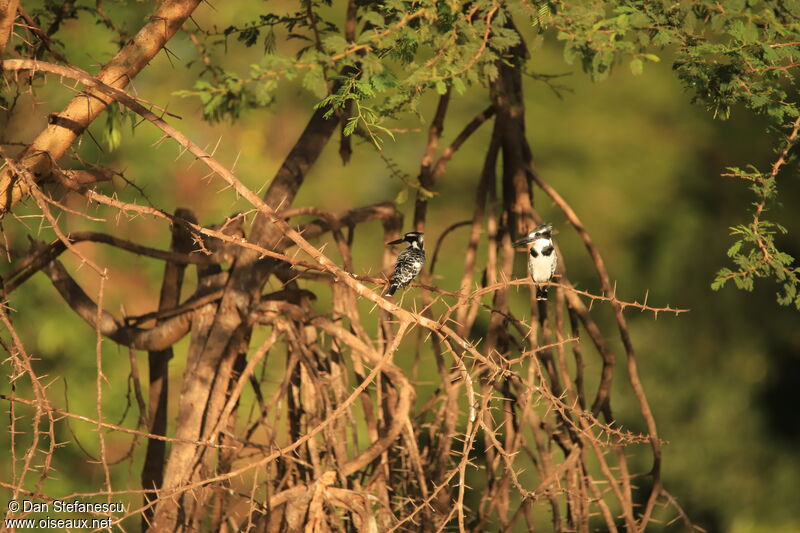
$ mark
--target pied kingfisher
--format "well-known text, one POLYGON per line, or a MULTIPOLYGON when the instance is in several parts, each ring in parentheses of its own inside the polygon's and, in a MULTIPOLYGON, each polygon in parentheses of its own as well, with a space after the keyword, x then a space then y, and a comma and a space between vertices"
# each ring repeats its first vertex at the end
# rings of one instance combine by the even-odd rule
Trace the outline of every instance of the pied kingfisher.
POLYGON ((410 232, 405 234, 403 238, 387 243, 387 245, 394 245, 408 242, 409 246, 398 255, 397 259, 386 296, 389 297, 393 295, 397 289, 407 286, 421 271, 426 261, 423 234, 419 232, 410 232))
POLYGON ((557 267, 558 260, 551 236, 552 224, 543 224, 534 229, 528 236, 515 242, 514 246, 528 245, 528 271, 536 286, 536 294, 537 300, 547 300, 547 286, 538 285, 548 282, 552 279, 557 267))

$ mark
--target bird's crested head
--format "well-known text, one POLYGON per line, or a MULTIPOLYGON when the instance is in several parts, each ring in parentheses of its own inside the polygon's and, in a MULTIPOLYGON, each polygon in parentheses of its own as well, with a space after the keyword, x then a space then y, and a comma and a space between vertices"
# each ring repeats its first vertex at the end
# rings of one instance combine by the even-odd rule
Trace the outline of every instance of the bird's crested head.
POLYGON ((400 244, 404 242, 408 242, 412 247, 421 248, 423 247, 424 241, 423 233, 414 231, 413 232, 409 232, 404 235, 403 238, 387 243, 387 245, 393 245, 400 244))
POLYGON ((526 236, 520 239, 514 243, 514 246, 519 246, 526 245, 541 239, 548 240, 552 240, 552 233, 553 229, 552 224, 546 223, 537 227, 526 236))

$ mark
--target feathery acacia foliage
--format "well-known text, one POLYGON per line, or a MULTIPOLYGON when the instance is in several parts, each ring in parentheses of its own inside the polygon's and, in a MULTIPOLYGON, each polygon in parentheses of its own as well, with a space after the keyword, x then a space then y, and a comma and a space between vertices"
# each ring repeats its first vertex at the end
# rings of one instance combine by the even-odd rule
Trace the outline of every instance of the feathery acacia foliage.
POLYGON ((776 229, 785 234, 781 226, 761 217, 777 200, 777 176, 783 165, 794 161, 789 152, 797 139, 797 125, 800 115, 794 84, 794 71, 800 64, 800 1, 768 2, 756 0, 740 0, 722 3, 713 1, 655 2, 643 1, 618 2, 613 6, 600 2, 583 5, 579 3, 548 3, 547 13, 555 13, 551 20, 565 46, 565 59, 568 63, 578 59, 595 80, 603 80, 617 62, 627 61, 633 74, 641 74, 647 61, 661 61, 652 51, 667 50, 675 54, 673 69, 698 104, 703 105, 717 118, 727 119, 736 106, 769 117, 776 150, 780 157, 769 171, 753 168, 747 173, 732 167, 728 175, 748 180, 755 197, 751 222, 731 228, 735 239, 729 253, 737 269, 723 268, 717 274, 712 286, 716 291, 732 278, 740 289, 752 290, 755 278, 773 278, 782 286, 777 301, 782 305, 794 304, 800 309, 798 290, 800 268, 789 254, 780 251, 775 241, 776 229))

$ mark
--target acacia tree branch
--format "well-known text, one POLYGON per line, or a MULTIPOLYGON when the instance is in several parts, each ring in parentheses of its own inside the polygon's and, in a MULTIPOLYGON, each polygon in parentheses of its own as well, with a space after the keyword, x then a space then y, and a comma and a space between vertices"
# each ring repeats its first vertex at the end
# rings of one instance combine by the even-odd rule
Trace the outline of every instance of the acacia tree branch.
MULTIPOLYGON (((239 345, 249 341, 251 324, 244 319, 256 303, 267 277, 278 263, 271 259, 263 260, 264 254, 253 249, 243 247, 238 249, 233 268, 217 311, 212 314, 209 327, 198 330, 193 336, 193 343, 202 353, 198 353, 198 370, 184 384, 184 391, 189 391, 180 408, 180 420, 198 418, 207 429, 215 424, 220 406, 211 405, 215 400, 213 395, 194 393, 195 389, 207 390, 210 382, 213 392, 227 389, 226 374, 219 372, 219 368, 228 369, 239 355, 239 345)), ((151 113, 146 117, 193 154, 201 159, 258 210, 247 241, 260 249, 281 249, 284 243, 294 242, 318 252, 275 212, 291 205, 309 170, 319 156, 336 127, 337 121, 326 118, 327 110, 321 107, 315 111, 298 140, 286 158, 261 199, 225 167, 179 132, 151 113)), ((163 487, 168 490, 176 488, 192 480, 196 472, 193 466, 208 459, 199 455, 195 446, 177 446, 172 449, 165 473, 163 487)), ((195 505, 184 497, 183 503, 164 501, 155 511, 153 529, 173 529, 181 512, 179 505, 195 505)), ((201 503, 207 495, 205 491, 199 498, 201 503)))
MULTIPOLYGON (((465 254, 464 269, 461 280, 460 291, 463 295, 470 291, 474 280, 478 246, 482 229, 483 220, 485 215, 488 191, 494 187, 497 160, 501 141, 501 134, 495 119, 491 140, 487 150, 480 178, 475 193, 475 202, 467 249, 465 254)), ((477 307, 458 307, 456 315, 456 322, 460 324, 459 330, 461 334, 466 336, 470 331, 477 307)), ((489 253, 493 251, 490 246, 489 253)))
MULTIPOLYGON (((280 457, 285 457, 321 432, 342 416, 347 413, 350 407, 384 369, 388 365, 392 365, 391 359, 397 346, 393 346, 376 360, 372 359, 375 365, 369 373, 344 401, 333 410, 328 417, 320 422, 298 439, 290 444, 271 453, 262 458, 231 471, 216 475, 178 487, 164 487, 160 492, 160 499, 175 497, 188 491, 222 480, 235 478, 247 472, 261 467, 280 457)), ((366 352, 371 350, 358 338, 349 334, 340 328, 336 328, 337 332, 353 349, 366 352)), ((138 509, 130 511, 123 516, 119 517, 120 522, 129 516, 133 516, 154 504, 150 503, 138 509)), ((405 330, 408 326, 407 321, 401 319, 401 329, 405 330)), ((369 446, 363 453, 372 453, 373 446, 369 446)), ((472 428, 471 420, 468 428, 472 428)))
POLYGON ((429 128, 428 141, 420 166, 420 173, 418 177, 420 189, 417 193, 413 223, 414 231, 423 232, 425 227, 428 200, 425 196, 425 192, 430 191, 434 183, 433 167, 435 163, 434 159, 440 138, 444 128, 444 121, 450 101, 451 90, 448 86, 447 91, 440 97, 434 117, 429 128))
POLYGON ((182 338, 190 329, 192 318, 190 313, 183 314, 166 320, 152 328, 143 328, 127 326, 116 319, 107 311, 100 309, 67 272, 63 265, 57 260, 50 263, 41 269, 49 278, 62 297, 79 316, 92 327, 98 329, 102 335, 122 345, 139 350, 153 351, 166 349, 182 338))
MULTIPOLYGON (((66 237, 67 241, 73 244, 83 242, 94 242, 107 244, 136 254, 183 265, 191 264, 204 265, 218 264, 222 261, 214 255, 204 255, 193 253, 185 253, 155 249, 107 234, 99 232, 86 231, 69 233, 66 237)), ((21 261, 17 267, 3 277, 3 285, 7 293, 10 293, 48 263, 56 258, 68 248, 63 240, 57 240, 45 247, 38 247, 21 261)))
MULTIPOLYGON (((282 212, 278 215, 286 218, 308 214, 314 214, 322 217, 301 226, 299 231, 308 239, 316 238, 335 228, 355 225, 373 220, 383 220, 396 214, 396 207, 388 201, 353 209, 339 214, 323 212, 315 208, 298 208, 282 212)), ((161 250, 145 246, 101 232, 82 231, 69 233, 66 238, 70 243, 91 242, 104 243, 140 255, 183 265, 191 264, 208 266, 224 262, 224 258, 216 254, 186 253, 161 250)), ((39 247, 23 259, 13 270, 2 277, 3 286, 7 294, 12 292, 44 266, 66 250, 66 245, 62 240, 57 240, 46 247, 39 247)), ((239 246, 243 244, 236 238, 222 234, 209 228, 203 232, 210 238, 219 240, 231 246, 239 246)), ((200 226, 193 222, 189 222, 173 216, 169 218, 175 226, 181 226, 196 232, 200 226)), ((280 259, 290 259, 285 256, 275 254, 280 259)))
POLYGON ((431 276, 434 274, 435 268, 440 250, 445 238, 452 232, 458 228, 472 224, 471 220, 457 222, 452 224, 442 231, 436 242, 432 256, 429 269, 431 276))
POLYGON ((54 46, 49 34, 36 24, 36 22, 26 11, 22 6, 19 6, 17 11, 27 25, 28 29, 41 40, 36 54, 42 47, 47 49, 50 54, 56 59, 64 63, 69 63, 66 57, 57 51, 54 46))
MULTIPOLYGON (((160 440, 166 442, 182 442, 181 440, 125 427, 115 424, 100 421, 93 418, 71 412, 67 409, 61 409, 47 405, 46 410, 50 416, 55 415, 59 418, 66 418, 78 420, 95 426, 99 426, 110 430, 148 439, 160 440)), ((32 407, 42 407, 41 400, 30 400, 4 394, 0 394, 0 400, 6 401, 12 404, 17 403, 32 407)), ((195 442, 193 443, 209 447, 221 448, 221 445, 201 442, 195 442)), ((37 492, 31 492, 30 495, 35 495, 39 499, 46 500, 46 496, 37 492)), ((10 485, 0 482, 0 486, 8 488, 14 488, 10 485)), ((132 491, 138 493, 145 491, 132 491)))
POLYGON ((4 55, 5 48, 12 32, 15 18, 16 20, 17 12, 19 4, 19 0, 0 0, 0 56, 4 55))
MULTIPOLYGON (((323 132, 312 133, 320 125, 310 122, 305 131, 314 138, 305 143, 298 143, 275 178, 266 196, 269 201, 262 200, 225 167, 204 150, 126 93, 74 69, 32 60, 4 60, 1 65, 8 70, 43 70, 77 80, 114 98, 156 126, 203 162, 260 212, 256 219, 249 240, 238 243, 249 252, 247 258, 250 265, 263 256, 274 257, 293 264, 299 263, 283 255, 266 249, 264 244, 266 233, 292 241, 319 264, 320 269, 331 273, 357 293, 402 319, 415 321, 430 329, 455 333, 449 326, 443 326, 431 320, 405 310, 394 303, 381 297, 343 271, 279 216, 275 207, 294 197, 306 172, 318 155, 326 139, 323 132), (252 242, 262 242, 260 246, 252 242), (259 226, 262 232, 255 231, 259 226)), ((169 219, 171 218, 161 211, 137 205, 136 209, 169 219)), ((462 347, 470 344, 456 334, 455 342, 462 347)), ((476 357, 483 358, 474 348, 472 352, 476 357)), ((101 201, 97 194, 91 194, 91 198, 101 201)), ((105 199, 111 206, 116 204, 109 199, 105 199)), ((240 254, 236 267, 243 258, 240 254)), ((322 119, 320 113, 318 121, 329 122, 322 119)), ((202 228, 204 235, 209 232, 202 228)), ((238 267, 234 272, 241 271, 238 267)))
POLYGON ((399 397, 393 411, 393 417, 390 427, 384 435, 364 450, 356 457, 344 464, 340 469, 342 476, 349 476, 366 466, 387 449, 398 437, 407 423, 410 409, 415 395, 413 388, 399 367, 390 362, 399 345, 409 325, 408 322, 402 322, 391 344, 382 357, 371 349, 357 337, 329 320, 321 318, 315 318, 313 323, 342 342, 348 345, 366 359, 368 363, 378 368, 382 367, 382 372, 391 380, 393 385, 399 391, 399 397))
MULTIPOLYGON (((173 36, 199 4, 201 0, 164 0, 142 28, 102 69, 96 78, 98 82, 118 89, 123 88, 146 66, 173 36)), ((18 158, 18 163, 28 169, 38 182, 49 177, 53 165, 85 130, 113 100, 107 93, 90 88, 74 98, 34 140, 31 144, 18 158)), ((27 192, 27 188, 14 173, 7 169, 0 175, 0 217, 4 216, 27 192)))
MULTIPOLYGON (((271 240, 270 236, 280 237, 287 236, 303 248, 307 253, 311 252, 315 259, 335 275, 342 274, 337 267, 282 220, 268 204, 278 205, 288 198, 289 202, 296 192, 306 171, 318 154, 326 138, 317 122, 322 121, 322 114, 317 112, 304 133, 314 138, 310 143, 299 143, 287 159, 287 162, 273 182, 267 194, 268 202, 262 201, 228 171, 202 150, 180 133, 126 94, 106 86, 91 78, 72 72, 67 73, 72 77, 78 77, 81 81, 113 95, 119 100, 155 124, 179 142, 191 152, 202 159, 250 201, 259 208, 259 214, 251 236, 251 241, 260 242, 271 240), (273 224, 265 225, 269 221, 273 224)), ((261 284, 240 283, 228 284, 228 286, 255 287, 261 284)), ((370 291, 359 282, 357 292, 363 294, 370 291)), ((250 253, 245 267, 260 255, 250 253)), ((245 269, 244 278, 252 274, 249 269, 245 269)), ((384 305, 389 304, 396 311, 400 309, 384 300, 384 305)), ((431 319, 424 319, 424 323, 435 324, 431 319)), ((352 281, 345 274, 345 281, 352 281)), ((222 308, 226 305, 223 297, 222 308)), ((63 70, 47 66, 53 70, 63 70)), ((165 478, 165 486, 169 486, 165 478)), ((461 339, 460 344, 466 343, 461 339)))
MULTIPOLYGON (((173 349, 170 347, 164 350, 148 352, 149 383, 148 392, 148 432, 166 436, 169 389, 169 363, 173 356, 173 349)), ((186 267, 185 263, 169 260, 165 264, 159 300, 158 312, 178 306, 186 267)), ((149 438, 141 475, 141 484, 143 488, 159 488, 163 480, 163 470, 166 451, 165 441, 149 438)), ((186 227, 175 224, 172 229, 171 254, 189 255, 195 245, 193 235, 186 227)), ((175 212, 175 217, 197 224, 197 218, 191 210, 179 208, 175 212)), ((142 530, 146 532, 153 510, 148 508, 142 515, 142 530)), ((145 494, 144 502, 148 503, 157 495, 153 492, 145 494)), ((167 319, 158 319, 157 325, 163 324, 167 319)))
POLYGON ((451 143, 442 153, 436 162, 433 171, 433 178, 435 179, 441 176, 444 172, 446 165, 455 153, 478 128, 495 114, 495 106, 491 105, 473 118, 462 130, 451 143))
POLYGON ((343 227, 349 227, 373 220, 386 220, 397 215, 396 206, 390 202, 381 202, 338 213, 325 212, 316 208, 297 208, 277 213, 279 217, 290 217, 311 214, 319 216, 319 218, 301 226, 299 231, 307 241, 318 237, 327 232, 343 227))
POLYGON ((653 479, 653 484, 645 507, 638 519, 640 524, 646 525, 649 521, 662 487, 660 472, 661 462, 661 442, 658 437, 656 423, 640 380, 638 374, 638 368, 635 351, 632 344, 626 320, 623 313, 623 307, 616 300, 615 288, 611 284, 603 259, 577 215, 558 192, 542 179, 533 169, 529 167, 529 174, 534 181, 559 207, 564 213, 583 241, 593 261, 605 293, 611 296, 614 313, 627 358, 627 368, 630 382, 648 428, 648 434, 653 453, 653 464, 650 473, 653 479))

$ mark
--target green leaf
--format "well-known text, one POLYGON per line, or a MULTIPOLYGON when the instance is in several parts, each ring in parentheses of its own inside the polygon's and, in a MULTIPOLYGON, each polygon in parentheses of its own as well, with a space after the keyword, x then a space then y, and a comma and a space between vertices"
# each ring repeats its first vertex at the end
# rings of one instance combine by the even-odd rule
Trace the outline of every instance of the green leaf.
POLYGON ((303 78, 303 87, 312 92, 317 98, 323 98, 327 93, 327 88, 321 67, 320 68, 313 68, 308 71, 303 78))
POLYGON ((346 136, 350 136, 355 130, 358 124, 359 117, 356 116, 348 118, 347 122, 343 130, 343 134, 346 136))
POLYGON ((636 76, 641 75, 643 71, 643 61, 638 58, 634 58, 629 64, 632 74, 636 76))
POLYGON ((121 113, 116 105, 108 106, 107 113, 106 126, 104 132, 104 137, 109 150, 109 151, 113 151, 120 146, 122 138, 121 125, 121 113))
POLYGON ((718 291, 723 288, 732 273, 730 269, 726 268, 722 268, 716 275, 715 279, 711 285, 711 290, 718 291))
POLYGON ((345 38, 338 34, 333 34, 326 36, 323 40, 324 48, 329 51, 335 54, 341 53, 347 48, 349 44, 345 38))
POLYGON ((744 26, 742 35, 744 42, 751 43, 757 42, 759 38, 759 34, 758 29, 752 21, 748 21, 744 26))
POLYGON ((368 23, 373 26, 377 27, 381 27, 385 25, 384 16, 377 11, 367 10, 362 16, 363 21, 368 23))
POLYGON ((733 257, 738 254, 744 242, 740 240, 736 242, 728 249, 727 254, 727 256, 732 258, 733 257))
POLYGON ((394 204, 398 205, 402 205, 403 204, 407 201, 409 193, 408 194, 408 189, 409 188, 405 187, 399 191, 394 200, 394 204))
POLYGON ((466 85, 465 85, 463 80, 459 77, 455 77, 452 81, 453 85, 454 88, 459 95, 463 95, 466 91, 466 85))

